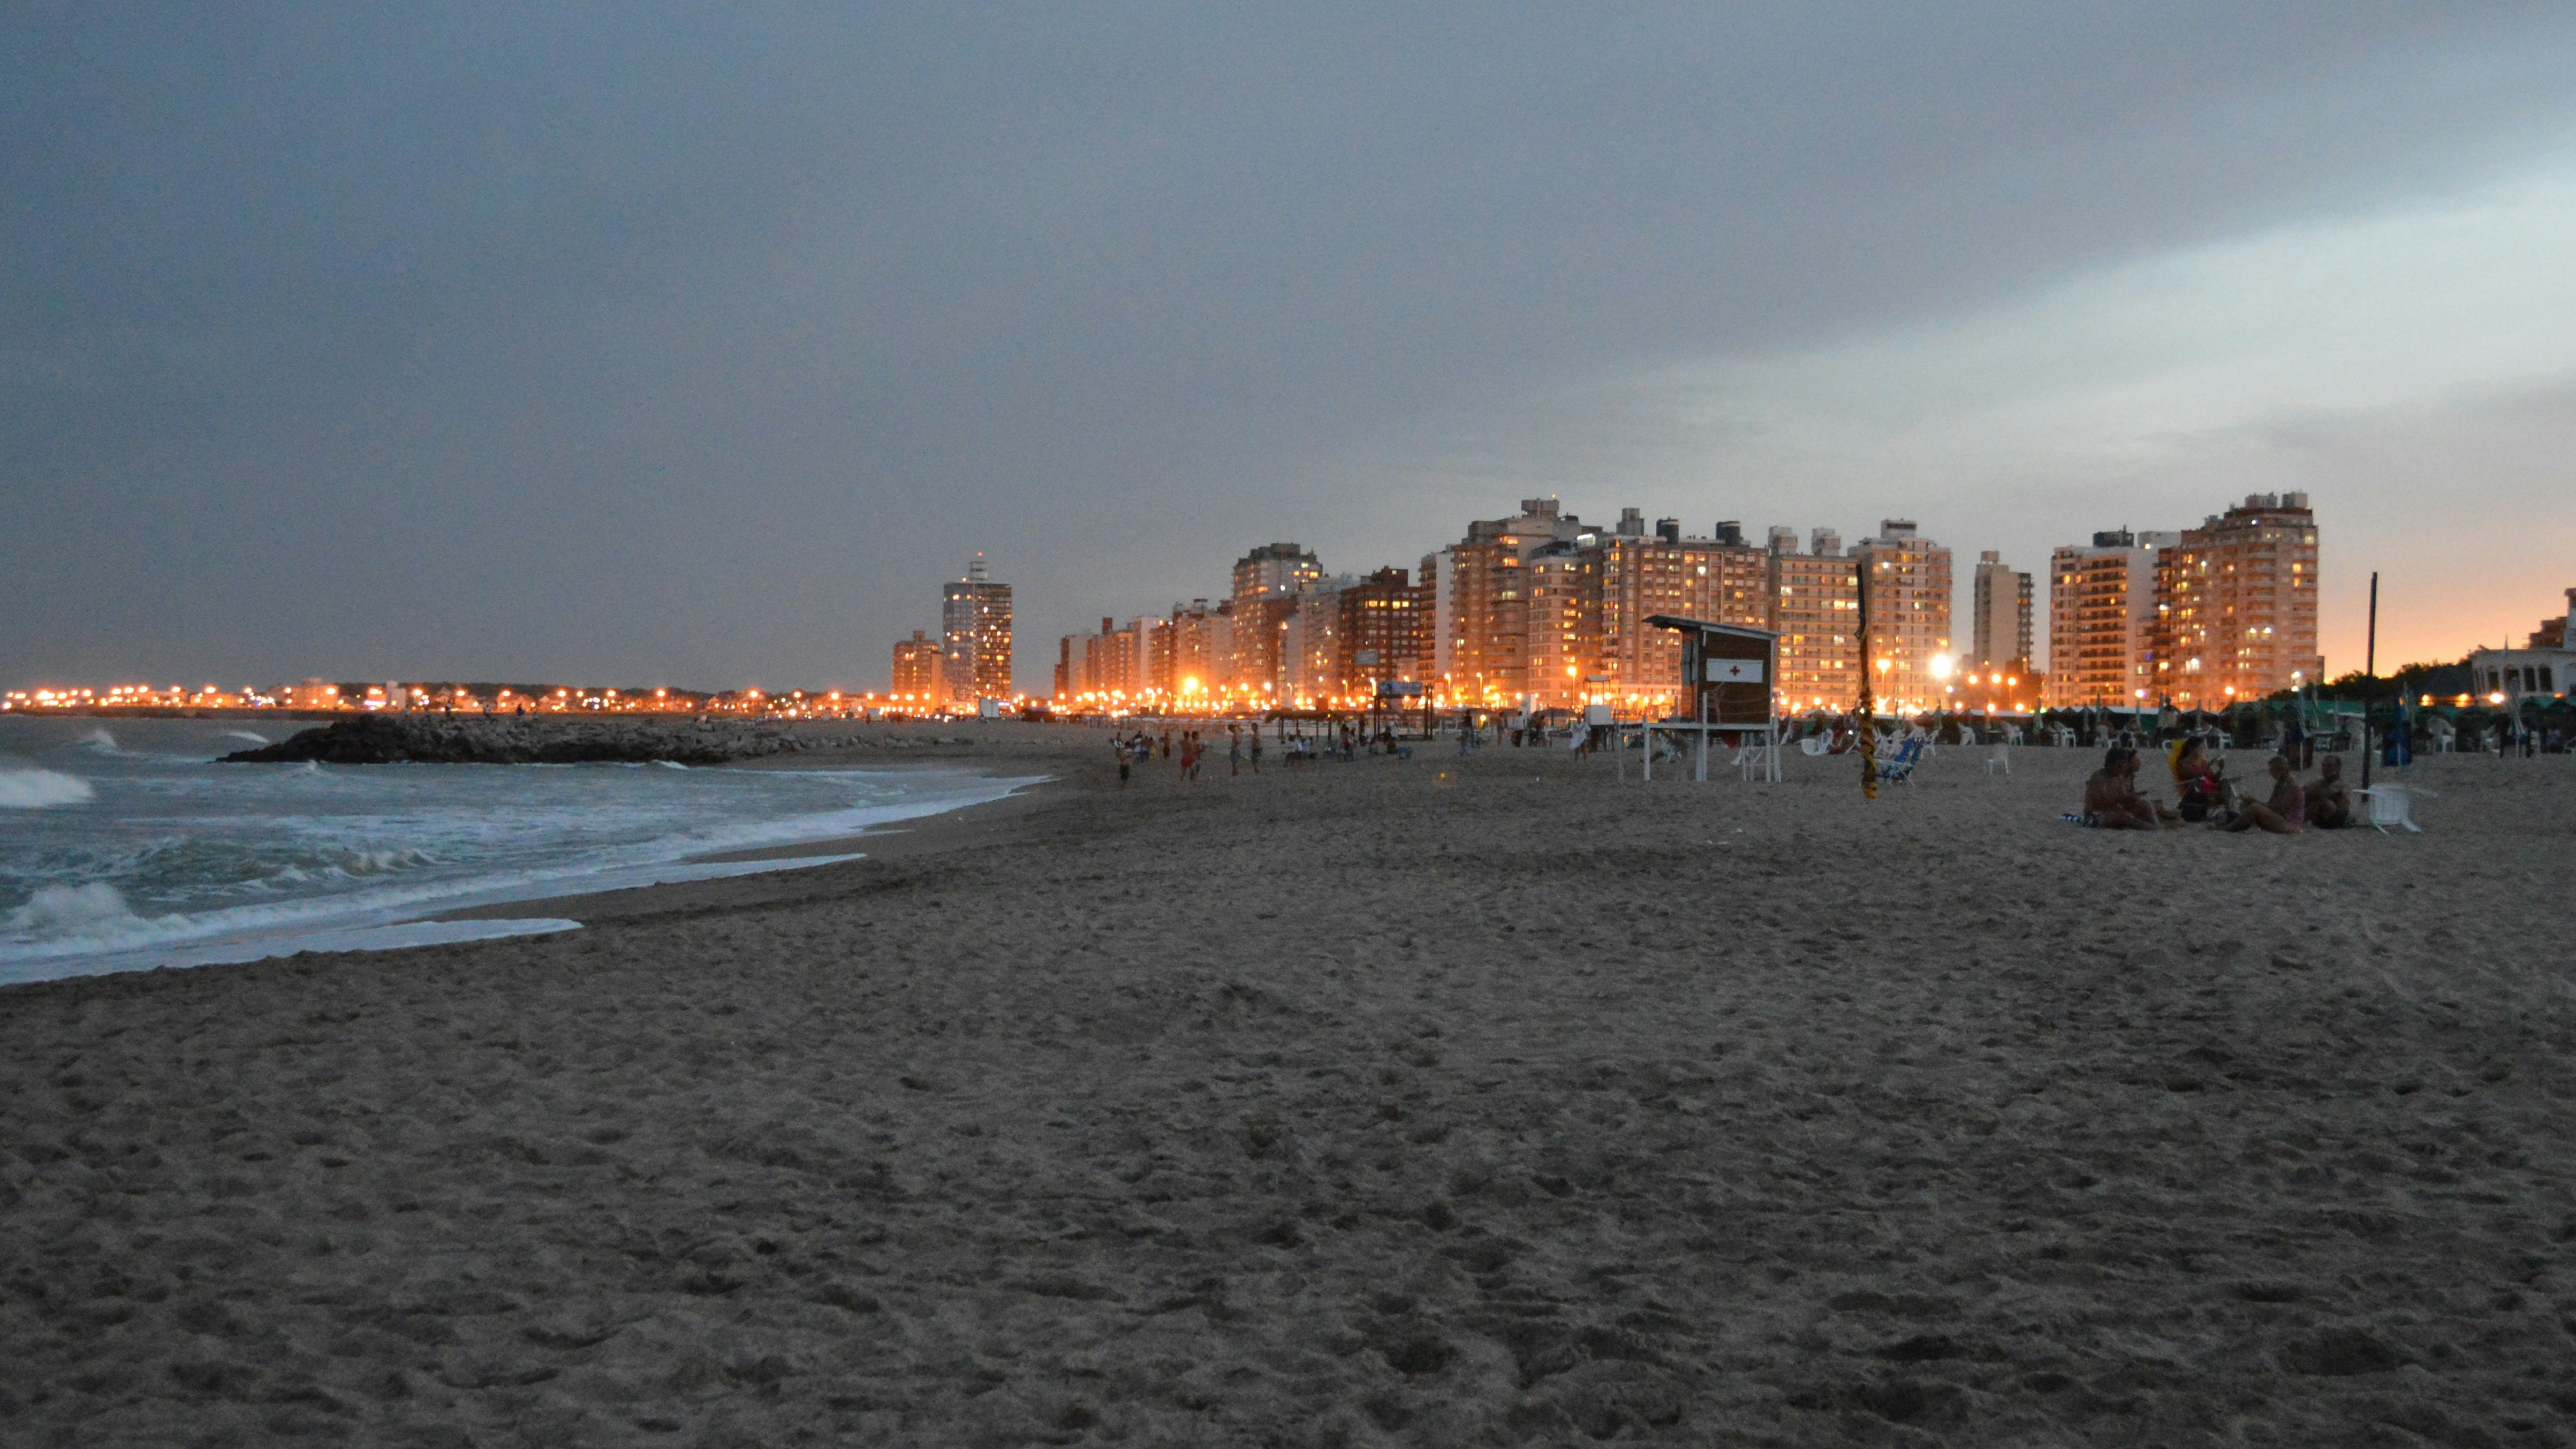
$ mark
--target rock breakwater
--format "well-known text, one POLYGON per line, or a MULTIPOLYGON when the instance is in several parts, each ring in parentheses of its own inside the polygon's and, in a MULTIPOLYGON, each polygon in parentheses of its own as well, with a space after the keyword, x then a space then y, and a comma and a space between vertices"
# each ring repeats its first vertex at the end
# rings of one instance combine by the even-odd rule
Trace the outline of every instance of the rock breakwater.
POLYGON ((686 765, 709 765, 795 752, 942 743, 793 733, 782 726, 710 720, 680 722, 622 719, 477 718, 436 715, 368 715, 306 730, 278 743, 224 755, 225 762, 544 764, 669 762, 686 765))

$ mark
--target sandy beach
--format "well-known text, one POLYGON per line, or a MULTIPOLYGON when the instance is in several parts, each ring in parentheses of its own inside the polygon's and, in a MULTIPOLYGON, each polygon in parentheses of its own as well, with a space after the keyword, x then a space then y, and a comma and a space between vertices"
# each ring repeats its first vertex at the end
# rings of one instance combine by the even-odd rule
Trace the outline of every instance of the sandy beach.
POLYGON ((1184 784, 1162 760, 1120 790, 1099 731, 1001 725, 952 752, 1058 777, 1029 799, 911 828, 849 864, 553 903, 585 929, 519 940, 73 980, 0 991, 0 1443, 1513 1445, 1522 1443, 2527 1445, 2576 1443, 2576 1006, 2565 913, 2576 761, 2438 758, 2414 766, 2427 835, 2121 835, 2062 826, 2092 755, 2029 749, 2003 777, 1957 749, 1865 804, 1848 761, 1789 757, 1782 785, 1615 778, 1611 760, 1506 748, 1309 766, 1184 784))

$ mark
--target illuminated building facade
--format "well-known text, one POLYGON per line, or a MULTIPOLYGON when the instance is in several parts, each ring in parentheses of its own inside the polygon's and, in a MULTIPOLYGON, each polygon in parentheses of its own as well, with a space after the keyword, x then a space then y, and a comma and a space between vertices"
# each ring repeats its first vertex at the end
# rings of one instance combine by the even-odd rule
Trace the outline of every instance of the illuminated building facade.
POLYGON ((1856 706, 1861 658, 1856 628, 1860 603, 1859 562, 1840 553, 1838 536, 1827 530, 1815 530, 1813 552, 1797 552, 1795 530, 1774 528, 1766 560, 1766 595, 1772 617, 1766 627, 1778 634, 1778 698, 1783 709, 1842 711, 1856 706))
POLYGON ((2002 666, 2027 666, 2032 659, 2034 588, 2032 576, 2002 563, 1998 551, 1982 551, 1973 581, 1971 646, 1968 657, 1980 671, 2002 666))
POLYGON ((1348 575, 1307 581, 1293 598, 1279 628, 1280 654, 1279 698, 1302 707, 1317 705, 1335 699, 1342 693, 1342 662, 1346 651, 1342 631, 1341 593, 1358 582, 1348 575))
POLYGON ((1525 602, 1523 611, 1525 682, 1523 691, 1533 709, 1580 707, 1607 670, 1602 647, 1602 569, 1605 557, 1597 534, 1581 533, 1572 538, 1545 544, 1526 557, 1519 571, 1525 602))
POLYGON ((2576 625, 2576 588, 2567 589, 2568 614, 2541 621, 2522 649, 2481 649, 2471 652, 2467 662, 2474 692, 2488 704, 2519 706, 2524 700, 2562 698, 2576 693, 2576 635, 2569 626, 2576 625))
POLYGON ((2094 533, 2090 546, 2066 545, 2053 550, 2050 563, 2049 652, 2044 701, 2050 708, 2131 707, 2158 701, 2154 661, 2157 562, 2160 549, 2180 542, 2179 533, 2136 534, 2123 529, 2094 533))
POLYGON ((1432 664, 1433 598, 1430 585, 1413 581, 1403 567, 1389 565, 1339 591, 1341 654, 1338 661, 1340 692, 1349 697, 1372 697, 1380 681, 1426 681, 1432 664))
POLYGON ((893 648, 891 694, 901 700, 929 703, 945 702, 948 697, 944 675, 944 656, 940 641, 929 638, 922 630, 915 630, 910 639, 897 641, 893 648))
POLYGON ((1203 598, 1184 606, 1174 605, 1164 637, 1164 652, 1168 660, 1162 672, 1166 688, 1182 697, 1215 697, 1230 684, 1234 658, 1230 602, 1221 601, 1213 607, 1203 598))
POLYGON ((2155 574, 2156 614, 2152 645, 2155 682, 2147 699, 2170 699, 2177 707, 2215 709, 2318 681, 2323 673, 2317 626, 2317 526, 2306 494, 2257 494, 2181 535, 2176 544, 2159 550, 2155 574))
POLYGON ((1300 590, 1324 578, 1318 557, 1295 542, 1274 542, 1254 548, 1235 563, 1232 573, 1233 592, 1228 600, 1233 667, 1227 682, 1250 697, 1276 692, 1283 680, 1283 641, 1300 590))
POLYGON ((1677 519, 1661 519, 1648 534, 1636 509, 1626 509, 1614 531, 1600 542, 1600 672, 1612 697, 1622 703, 1633 700, 1660 712, 1677 706, 1681 696, 1681 633, 1648 625, 1647 618, 1661 614, 1764 629, 1771 628, 1768 551, 1745 542, 1739 522, 1719 521, 1712 537, 1684 537, 1677 519))
POLYGON ((971 562, 966 577, 943 586, 942 651, 945 656, 944 684, 951 700, 970 703, 981 698, 1006 699, 1012 698, 1013 656, 1013 602, 1011 585, 991 581, 981 553, 971 562))
POLYGON ((1951 660, 1952 572, 1950 550, 1920 536, 1912 520, 1885 519, 1880 534, 1852 545, 1851 553, 1858 565, 1864 598, 1869 669, 1878 707, 1891 712, 1910 712, 1941 707, 1947 702, 1951 660))
POLYGON ((1448 699, 1488 707, 1517 707, 1529 690, 1527 627, 1528 589, 1524 569, 1530 557, 1549 544, 1571 540, 1585 531, 1577 518, 1562 514, 1558 499, 1522 499, 1520 514, 1504 519, 1472 521, 1465 538, 1448 550, 1446 630, 1450 669, 1444 681, 1448 699))

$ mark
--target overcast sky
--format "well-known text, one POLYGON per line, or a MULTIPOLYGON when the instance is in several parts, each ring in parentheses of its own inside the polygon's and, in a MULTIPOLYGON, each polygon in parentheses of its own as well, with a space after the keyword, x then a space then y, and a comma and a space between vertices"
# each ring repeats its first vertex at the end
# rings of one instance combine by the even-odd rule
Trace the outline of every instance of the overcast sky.
POLYGON ((2308 489, 2321 515, 2329 667, 2357 667, 2367 571, 2383 571, 2382 663, 2521 638, 2576 576, 2576 7, 2433 4, 1609 7, 753 7, 8 7, 0 12, 0 681, 434 677, 883 687, 892 639, 936 624, 937 586, 979 548, 1019 591, 1021 687, 1044 689, 1057 633, 1223 591, 1230 561, 1255 542, 1304 541, 1334 570, 1405 564, 1536 492, 1579 512, 1866 530, 1908 515, 1969 565, 1987 547, 2027 570, 2098 527, 2185 527, 2251 490, 2308 489))

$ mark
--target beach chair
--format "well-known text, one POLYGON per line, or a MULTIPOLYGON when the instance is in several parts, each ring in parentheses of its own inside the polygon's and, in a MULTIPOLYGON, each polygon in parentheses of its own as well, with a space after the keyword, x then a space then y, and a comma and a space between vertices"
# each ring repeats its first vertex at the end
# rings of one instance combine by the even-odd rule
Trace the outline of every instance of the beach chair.
POLYGON ((1830 754, 1832 750, 1832 740, 1830 735, 1819 734, 1806 737, 1798 741, 1802 754, 1813 757, 1821 757, 1830 754))
POLYGON ((2373 828, 2384 834, 2398 826, 2412 833, 2422 833, 2422 828, 2411 819, 2411 798, 2417 795, 2433 796, 2436 792, 2402 785, 2384 785, 2352 791, 2355 798, 2366 802, 2366 819, 2373 828))
POLYGON ((1909 783, 1924 754, 1925 744, 1920 738, 1907 739, 1892 755, 1879 759, 1876 768, 1877 779, 1882 783, 1909 783))
POLYGON ((2006 743, 1998 743, 1992 749, 1985 762, 1986 772, 1990 775, 1998 773, 2011 774, 2010 744, 2006 743))

